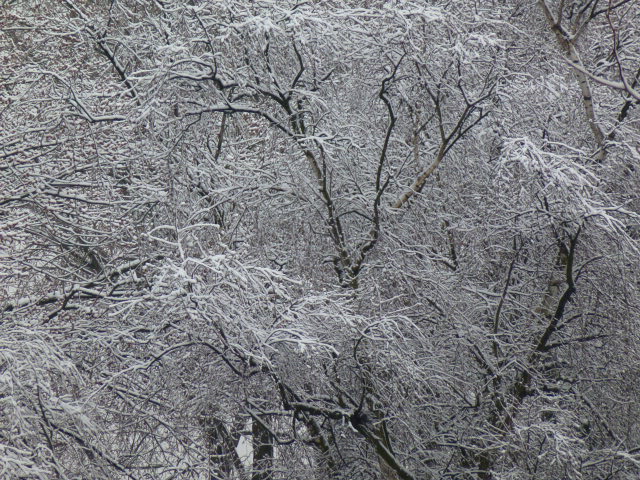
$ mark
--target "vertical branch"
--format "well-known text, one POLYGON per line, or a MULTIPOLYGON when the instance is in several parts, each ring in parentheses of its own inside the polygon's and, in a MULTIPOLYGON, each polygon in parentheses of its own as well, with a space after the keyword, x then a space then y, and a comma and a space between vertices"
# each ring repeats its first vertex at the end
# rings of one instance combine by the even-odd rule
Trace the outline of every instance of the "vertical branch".
MULTIPOLYGON (((630 94, 637 87, 640 76, 640 67, 636 72, 630 84, 626 78, 619 54, 619 30, 614 26, 611 14, 613 10, 612 0, 609 0, 609 5, 606 11, 606 17, 613 36, 613 43, 612 50, 616 63, 618 74, 626 91, 630 94)), ((627 99, 617 118, 617 122, 620 123, 624 121, 631 107, 634 102, 630 99, 627 99)), ((609 135, 609 139, 613 139, 615 130, 609 135)), ((640 99, 636 99, 635 104, 640 103, 640 99)))
MULTIPOLYGON (((560 243, 559 260, 564 268, 564 274, 567 287, 558 301, 555 310, 546 327, 535 344, 527 362, 510 387, 511 399, 510 405, 506 404, 502 396, 496 399, 495 405, 498 413, 491 420, 492 425, 505 435, 513 429, 515 416, 524 399, 532 393, 530 388, 533 377, 532 370, 540 361, 542 354, 548 350, 549 341, 557 330, 568 305, 576 291, 574 276, 574 264, 576 248, 581 231, 581 226, 575 234, 569 238, 569 244, 560 243)), ((477 457, 478 467, 481 473, 480 478, 488 480, 493 479, 491 471, 496 459, 489 451, 483 451, 477 457)))
POLYGON ((500 330, 500 319, 503 306, 508 294, 508 291, 512 276, 518 257, 518 252, 517 252, 510 264, 501 296, 495 313, 492 332, 493 336, 492 347, 494 356, 497 358, 499 353, 499 345, 497 337, 500 330))
POLYGON ((582 96, 582 101, 588 123, 598 148, 596 160, 600 162, 604 160, 606 153, 604 148, 605 136, 597 118, 593 102, 593 97, 588 77, 583 72, 584 66, 575 45, 576 37, 569 34, 562 25, 562 12, 559 12, 557 20, 554 16, 545 0, 538 0, 550 27, 555 36, 558 43, 561 48, 568 56, 571 63, 580 67, 575 73, 582 96))
POLYGON ((250 480, 270 480, 273 478, 272 471, 273 467, 274 447, 273 440, 270 430, 262 423, 264 419, 257 419, 252 414, 253 462, 253 472, 250 480))
POLYGON ((569 244, 568 248, 563 244, 561 244, 560 260, 565 270, 565 280, 567 287, 559 300, 554 313, 547 327, 541 336, 536 346, 535 351, 539 353, 546 351, 549 340, 556 331, 559 323, 563 317, 567 306, 572 297, 576 291, 573 270, 576 248, 581 231, 581 227, 574 236, 569 239, 569 244))
POLYGON ((388 122, 382 148, 378 160, 375 178, 375 190, 376 194, 373 203, 372 210, 373 208, 372 225, 369 234, 369 240, 359 247, 358 256, 354 263, 353 270, 354 275, 358 275, 368 252, 373 249, 379 239, 380 229, 380 213, 379 209, 382 197, 388 185, 389 179, 382 181, 382 173, 387 159, 391 136, 395 127, 397 119, 392 105, 388 95, 388 87, 390 82, 394 80, 404 56, 402 56, 395 65, 390 75, 383 80, 381 86, 378 97, 384 104, 387 110, 388 122))
POLYGON ((242 462, 237 454, 236 447, 238 440, 227 428, 222 421, 212 414, 208 414, 200 417, 199 421, 203 430, 210 467, 213 470, 220 471, 228 475, 232 473, 235 468, 238 472, 242 471, 242 462))

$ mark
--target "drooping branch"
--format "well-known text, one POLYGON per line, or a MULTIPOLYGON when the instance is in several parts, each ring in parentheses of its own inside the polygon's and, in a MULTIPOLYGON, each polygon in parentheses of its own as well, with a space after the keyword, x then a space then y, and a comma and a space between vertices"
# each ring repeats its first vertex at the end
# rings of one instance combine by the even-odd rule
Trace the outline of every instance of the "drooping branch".
MULTIPOLYGON (((84 295, 90 298, 100 298, 103 294, 94 290, 95 288, 104 284, 110 284, 114 282, 121 276, 140 267, 152 259, 145 260, 133 260, 100 275, 95 279, 80 285, 75 285, 67 291, 62 291, 56 292, 40 297, 24 297, 12 302, 8 302, 4 304, 1 311, 5 313, 13 311, 21 308, 46 306, 58 302, 62 302, 62 310, 67 305, 70 299, 77 295, 84 295)), ((164 257, 158 256, 153 259, 159 260, 164 257)))
POLYGON ((98 457, 102 459, 113 468, 133 480, 138 480, 130 471, 122 465, 116 460, 112 458, 106 453, 83 438, 77 433, 67 428, 63 427, 50 419, 46 409, 43 404, 39 384, 37 390, 38 407, 44 424, 52 430, 61 433, 70 438, 78 444, 89 458, 98 457))

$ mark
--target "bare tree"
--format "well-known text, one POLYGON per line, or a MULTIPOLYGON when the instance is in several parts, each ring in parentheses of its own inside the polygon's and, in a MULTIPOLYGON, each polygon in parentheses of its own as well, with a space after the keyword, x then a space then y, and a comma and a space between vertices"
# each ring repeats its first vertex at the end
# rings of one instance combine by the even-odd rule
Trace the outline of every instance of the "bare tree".
POLYGON ((64 2, 5 2, 0 20, 0 120, 0 278, 0 463, 8 478, 378 479, 637 478, 639 457, 637 363, 638 255, 637 82, 636 1, 444 2, 145 1, 64 2))

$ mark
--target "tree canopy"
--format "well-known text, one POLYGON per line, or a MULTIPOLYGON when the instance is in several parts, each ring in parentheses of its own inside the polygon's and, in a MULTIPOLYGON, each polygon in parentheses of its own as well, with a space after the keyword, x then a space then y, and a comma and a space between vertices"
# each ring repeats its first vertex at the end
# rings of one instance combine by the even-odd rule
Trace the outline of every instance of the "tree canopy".
POLYGON ((0 351, 0 477, 11 479, 218 479, 237 480, 354 479, 407 480, 428 479, 637 479, 640 472, 640 33, 640 3, 632 0, 406 0, 402 1, 264 0, 0 0, 0 351))

